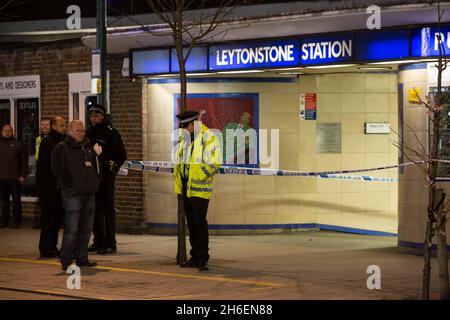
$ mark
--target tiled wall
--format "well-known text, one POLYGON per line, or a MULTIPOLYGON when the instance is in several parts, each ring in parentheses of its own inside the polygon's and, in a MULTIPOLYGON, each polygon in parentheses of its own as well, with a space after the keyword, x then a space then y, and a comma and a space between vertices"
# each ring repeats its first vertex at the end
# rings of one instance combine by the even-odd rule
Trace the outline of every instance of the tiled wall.
MULTIPOLYGON (((279 169, 311 171, 355 169, 393 164, 398 163, 398 150, 389 140, 396 139, 396 135, 364 135, 364 122, 390 122, 393 130, 397 132, 397 76, 393 74, 356 74, 302 75, 298 82, 286 83, 272 82, 251 83, 247 82, 207 83, 188 83, 188 93, 259 93, 259 119, 260 129, 279 129, 280 136, 279 157, 279 169), (342 126, 342 154, 316 154, 316 124, 338 121, 342 126), (316 92, 318 96, 318 119, 314 121, 301 121, 298 116, 298 96, 300 92, 316 92)), ((314 223, 397 233, 397 183, 389 183, 329 180, 293 177, 229 176, 218 175, 215 180, 213 196, 208 214, 208 223, 219 225, 264 225, 314 223)), ((173 129, 173 94, 179 92, 179 84, 148 84, 148 118, 147 135, 148 147, 147 160, 157 160, 170 161, 170 134, 173 129)), ((173 193, 173 184, 171 175, 147 174, 147 198, 146 209, 149 223, 176 223, 176 197, 173 193)), ((369 173, 375 176, 397 177, 397 170, 369 173)))
MULTIPOLYGON (((399 237, 400 245, 421 249, 425 237, 427 208, 428 204, 428 191, 426 177, 424 173, 416 166, 409 166, 404 169, 404 173, 399 175, 399 237)), ((419 64, 410 66, 399 72, 399 82, 403 85, 404 123, 404 140, 407 147, 417 150, 421 150, 417 138, 419 138, 422 145, 426 146, 428 141, 427 124, 428 118, 426 114, 425 109, 422 105, 408 103, 408 91, 413 88, 421 90, 421 95, 423 99, 428 92, 428 86, 435 86, 437 79, 436 74, 427 72, 427 64, 419 64)), ((446 71, 443 76, 443 85, 447 87, 450 83, 450 72, 446 71)), ((449 183, 447 182, 438 185, 443 187, 445 192, 449 195, 450 189, 449 183)), ((405 148, 406 156, 412 159, 417 159, 414 154, 405 148)), ((447 237, 450 237, 450 224, 447 220, 447 237)))

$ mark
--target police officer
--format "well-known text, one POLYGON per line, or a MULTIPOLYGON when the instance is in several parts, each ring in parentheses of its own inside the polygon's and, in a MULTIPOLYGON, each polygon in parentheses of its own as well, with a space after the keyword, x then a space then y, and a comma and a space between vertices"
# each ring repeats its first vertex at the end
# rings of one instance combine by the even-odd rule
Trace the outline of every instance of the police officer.
POLYGON ((90 252, 97 251, 98 254, 111 254, 117 252, 115 233, 116 233, 114 200, 115 190, 115 178, 122 165, 126 159, 126 151, 120 134, 112 125, 106 114, 106 109, 101 105, 93 103, 88 110, 89 117, 91 124, 86 133, 92 145, 98 144, 103 151, 99 157, 100 165, 102 172, 102 180, 96 195, 96 210, 94 222, 94 243, 89 249, 90 252))
POLYGON ((190 253, 191 258, 179 266, 185 268, 197 268, 201 271, 208 271, 209 250, 208 245, 209 243, 207 215, 207 211, 212 192, 212 185, 214 176, 220 167, 222 157, 221 150, 216 137, 209 129, 198 120, 199 116, 198 112, 192 111, 189 111, 176 115, 180 121, 180 128, 185 129, 180 131, 180 137, 176 155, 176 162, 174 170, 175 189, 175 193, 182 195, 183 203, 189 230, 189 239, 191 247, 190 253))

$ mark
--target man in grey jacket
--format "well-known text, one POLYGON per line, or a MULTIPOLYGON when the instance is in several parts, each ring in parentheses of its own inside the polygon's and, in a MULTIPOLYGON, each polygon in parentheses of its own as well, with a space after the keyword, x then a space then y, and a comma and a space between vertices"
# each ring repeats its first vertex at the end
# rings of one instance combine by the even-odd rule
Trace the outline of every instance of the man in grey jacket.
POLYGON ((28 175, 28 157, 27 150, 23 142, 16 140, 13 136, 13 129, 11 125, 7 124, 1 128, 0 147, 0 153, 1 157, 0 164, 0 191, 2 207, 2 218, 1 227, 8 227, 10 216, 10 196, 12 197, 13 203, 13 228, 20 228, 21 224, 22 209, 21 200, 21 187, 28 175))
POLYGON ((56 179, 61 192, 65 211, 65 226, 61 251, 60 260, 64 271, 71 265, 73 256, 78 266, 83 266, 92 267, 98 264, 88 261, 88 246, 94 220, 95 208, 95 194, 98 188, 100 181, 100 176, 97 155, 101 150, 94 150, 89 141, 85 136, 84 124, 78 120, 70 122, 68 135, 66 139, 58 144, 54 149, 52 153, 52 171, 56 179))

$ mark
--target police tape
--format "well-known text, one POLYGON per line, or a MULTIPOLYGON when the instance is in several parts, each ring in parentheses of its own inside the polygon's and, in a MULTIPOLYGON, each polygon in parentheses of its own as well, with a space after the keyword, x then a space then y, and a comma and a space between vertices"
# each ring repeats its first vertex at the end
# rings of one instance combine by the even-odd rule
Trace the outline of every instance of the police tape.
MULTIPOLYGON (((411 165, 424 163, 424 161, 419 161, 415 162, 411 162, 395 165, 363 169, 333 171, 313 172, 285 170, 279 170, 264 168, 249 168, 229 166, 222 166, 218 172, 219 174, 248 175, 271 176, 287 176, 314 177, 324 179, 330 179, 379 182, 398 182, 398 178, 384 177, 379 177, 364 175, 349 175, 349 173, 367 172, 385 170, 408 166, 411 165)), ((174 163, 161 161, 128 161, 123 165, 127 169, 148 172, 173 173, 174 163)))

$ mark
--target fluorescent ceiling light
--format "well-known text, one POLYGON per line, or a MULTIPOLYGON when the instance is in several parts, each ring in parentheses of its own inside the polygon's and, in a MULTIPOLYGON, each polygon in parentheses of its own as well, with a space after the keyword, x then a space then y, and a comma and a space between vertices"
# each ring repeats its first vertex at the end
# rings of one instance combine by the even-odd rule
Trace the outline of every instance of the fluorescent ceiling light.
POLYGON ((180 75, 178 74, 159 74, 161 75, 157 75, 157 77, 177 77, 180 75))
POLYGON ((279 72, 276 74, 283 75, 302 75, 307 73, 301 72, 279 72))
POLYGON ((237 70, 235 71, 226 71, 216 72, 219 74, 234 74, 251 73, 258 73, 265 72, 262 70, 237 70))
POLYGON ((379 65, 396 64, 415 63, 418 63, 422 61, 420 60, 395 60, 393 61, 386 61, 380 62, 370 63, 370 65, 379 65))
POLYGON ((208 75, 217 74, 215 73, 187 73, 187 76, 201 76, 208 75))
POLYGON ((360 70, 392 70, 392 67, 384 66, 361 66, 357 68, 360 70))
POLYGON ((304 67, 292 67, 291 68, 287 68, 271 69, 266 71, 291 71, 300 70, 304 70, 304 67))
POLYGON ((308 69, 318 69, 335 68, 339 68, 355 66, 355 64, 343 64, 341 65, 327 65, 315 66, 311 66, 305 67, 308 69))

